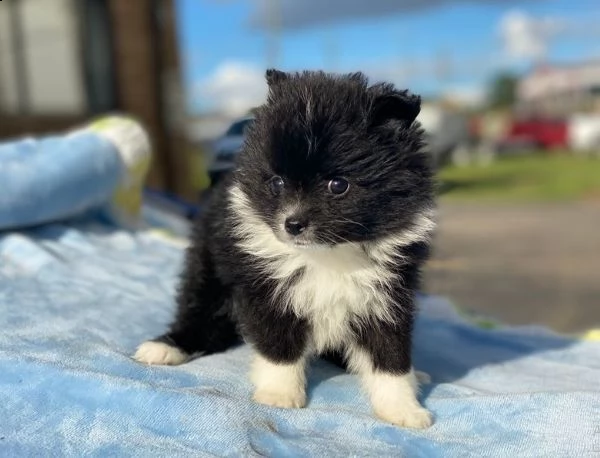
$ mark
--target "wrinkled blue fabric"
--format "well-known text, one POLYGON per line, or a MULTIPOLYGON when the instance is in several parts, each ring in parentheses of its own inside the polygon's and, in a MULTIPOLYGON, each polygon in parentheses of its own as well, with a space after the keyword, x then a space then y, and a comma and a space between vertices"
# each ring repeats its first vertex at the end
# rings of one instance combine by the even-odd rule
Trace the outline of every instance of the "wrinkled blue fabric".
POLYGON ((70 135, 50 136, 42 138, 29 138, 0 143, 0 230, 35 225, 74 216, 81 212, 104 204, 110 197, 124 172, 124 166, 114 145, 99 135, 90 131, 78 131, 70 135))
POLYGON ((420 431, 397 428, 375 419, 356 378, 320 361, 311 366, 308 385, 309 401, 305 409, 281 410, 252 403, 252 387, 246 375, 251 350, 246 345, 178 367, 145 367, 129 358, 138 343, 162 332, 172 316, 175 279, 181 264, 183 246, 147 230, 129 233, 89 219, 70 223, 49 225, 23 232, 0 233, 0 456, 14 457, 149 456, 377 456, 437 457, 442 456, 539 457, 600 456, 600 344, 567 339, 538 328, 480 329, 460 318, 442 298, 423 297, 416 327, 414 352, 416 368, 430 373, 433 382, 423 386, 421 399, 436 417, 432 428, 420 431))

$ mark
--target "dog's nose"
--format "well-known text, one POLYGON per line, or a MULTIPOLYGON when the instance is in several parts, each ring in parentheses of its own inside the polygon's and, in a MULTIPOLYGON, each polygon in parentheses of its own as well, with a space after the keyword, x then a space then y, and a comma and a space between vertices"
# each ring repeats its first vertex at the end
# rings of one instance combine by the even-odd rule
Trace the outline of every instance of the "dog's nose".
POLYGON ((295 218, 287 218, 285 222, 285 228, 288 233, 294 236, 297 236, 303 232, 306 228, 308 224, 306 221, 295 218))

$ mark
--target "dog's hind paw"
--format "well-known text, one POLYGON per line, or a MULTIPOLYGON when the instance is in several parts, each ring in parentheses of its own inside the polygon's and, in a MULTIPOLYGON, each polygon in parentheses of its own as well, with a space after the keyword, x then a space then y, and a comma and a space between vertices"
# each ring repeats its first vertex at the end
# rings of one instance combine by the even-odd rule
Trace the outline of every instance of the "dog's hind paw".
POLYGON ((139 346, 133 357, 136 361, 150 365, 178 365, 188 361, 188 355, 187 355, 179 349, 162 342, 150 341, 146 341, 139 346))

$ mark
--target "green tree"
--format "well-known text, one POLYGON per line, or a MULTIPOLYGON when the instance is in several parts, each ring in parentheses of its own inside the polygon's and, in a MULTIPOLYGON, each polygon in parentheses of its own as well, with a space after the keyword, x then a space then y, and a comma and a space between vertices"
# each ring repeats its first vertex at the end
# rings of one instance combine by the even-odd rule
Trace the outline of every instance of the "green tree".
POLYGON ((516 75, 508 73, 502 73, 495 76, 491 81, 488 93, 488 103, 490 108, 507 108, 513 105, 516 98, 516 90, 518 81, 518 77, 516 75))

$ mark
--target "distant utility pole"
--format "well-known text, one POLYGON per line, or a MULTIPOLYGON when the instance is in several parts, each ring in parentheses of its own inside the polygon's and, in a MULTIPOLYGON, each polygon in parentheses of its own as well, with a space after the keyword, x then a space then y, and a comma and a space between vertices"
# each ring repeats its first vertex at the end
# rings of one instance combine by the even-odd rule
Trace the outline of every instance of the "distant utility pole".
POLYGON ((266 60, 268 68, 274 68, 278 66, 280 57, 280 46, 282 19, 281 0, 267 0, 267 11, 268 21, 266 43, 266 60))

